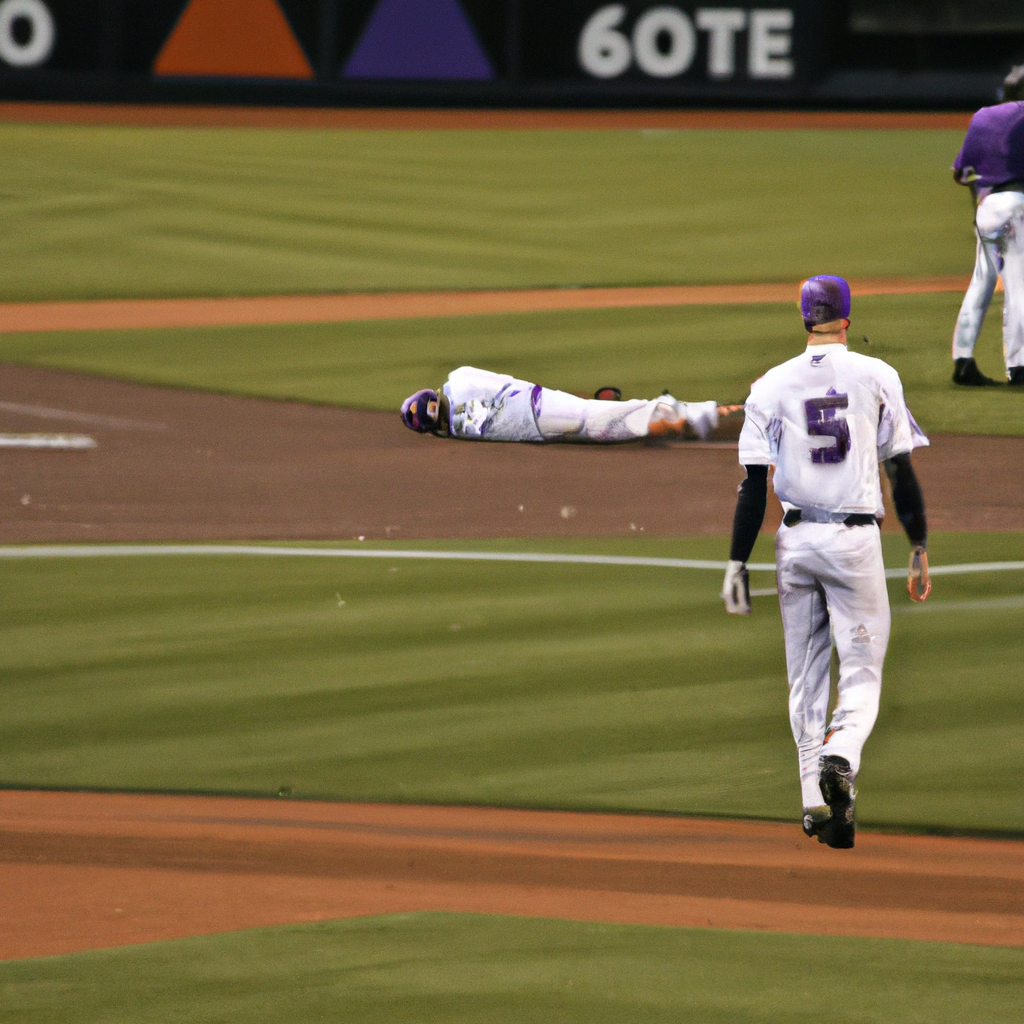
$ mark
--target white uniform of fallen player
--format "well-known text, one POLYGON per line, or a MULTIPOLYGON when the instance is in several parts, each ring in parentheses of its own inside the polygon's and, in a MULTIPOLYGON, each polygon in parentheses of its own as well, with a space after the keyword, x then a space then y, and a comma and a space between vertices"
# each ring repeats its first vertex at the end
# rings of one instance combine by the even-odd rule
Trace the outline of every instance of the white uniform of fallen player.
POLYGON ((453 437, 478 440, 527 442, 568 441, 608 443, 634 440, 648 436, 651 420, 659 406, 674 406, 698 436, 705 437, 718 423, 718 407, 715 401, 696 403, 677 402, 670 394, 651 400, 607 401, 583 398, 506 375, 464 365, 451 372, 442 390, 450 408, 450 432, 453 437))
POLYGON ((824 803, 819 782, 819 755, 825 753, 846 758, 855 773, 878 712, 883 664, 891 626, 879 530, 874 526, 844 526, 849 515, 884 516, 878 462, 929 443, 909 413, 897 371, 880 360, 849 352, 843 343, 810 345, 804 353, 768 371, 752 386, 739 443, 739 461, 745 465, 775 465, 774 487, 785 509, 800 509, 802 518, 795 526, 781 526, 776 542, 778 590, 784 628, 790 691, 789 709, 792 731, 798 748, 803 806, 810 809, 824 803), (826 730, 832 634, 841 661, 837 706, 826 730))

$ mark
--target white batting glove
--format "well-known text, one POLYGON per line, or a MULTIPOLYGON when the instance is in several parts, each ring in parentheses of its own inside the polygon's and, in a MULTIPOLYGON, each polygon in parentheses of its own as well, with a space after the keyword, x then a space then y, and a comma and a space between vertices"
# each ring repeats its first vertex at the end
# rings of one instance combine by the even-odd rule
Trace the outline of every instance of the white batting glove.
POLYGON ((730 560, 727 564, 726 572, 721 595, 725 602, 726 612, 734 614, 750 614, 751 610, 749 587, 749 572, 744 562, 730 560))

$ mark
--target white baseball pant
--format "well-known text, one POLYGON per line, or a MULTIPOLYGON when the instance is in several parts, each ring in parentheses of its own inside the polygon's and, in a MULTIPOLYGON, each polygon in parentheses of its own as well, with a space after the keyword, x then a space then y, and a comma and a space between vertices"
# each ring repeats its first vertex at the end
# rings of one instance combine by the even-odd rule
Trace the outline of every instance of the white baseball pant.
POLYGON ((1003 337, 1004 359, 1007 369, 1024 365, 1024 193, 1008 191, 990 193, 979 204, 976 214, 978 242, 976 263, 972 280, 963 300, 954 333, 953 346, 953 359, 971 355, 1000 272, 1003 279, 1003 337))
POLYGON ((824 805, 818 782, 818 759, 822 753, 846 757, 855 773, 859 770, 862 750, 877 718, 881 690, 882 670, 890 632, 890 613, 879 530, 874 526, 846 526, 841 523, 801 522, 792 527, 781 526, 776 541, 778 591, 784 629, 789 687, 789 708, 791 727, 798 751, 803 807, 808 808, 824 805), (830 693, 830 661, 833 641, 840 661, 837 702, 827 730, 826 723, 830 693))

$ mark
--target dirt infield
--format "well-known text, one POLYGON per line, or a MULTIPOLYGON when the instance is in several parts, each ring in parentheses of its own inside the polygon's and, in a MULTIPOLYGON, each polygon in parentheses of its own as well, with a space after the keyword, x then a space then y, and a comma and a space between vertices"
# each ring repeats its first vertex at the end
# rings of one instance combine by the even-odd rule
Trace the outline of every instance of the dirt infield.
POLYGON ((914 130, 966 130, 971 114, 932 112, 744 111, 736 110, 549 110, 357 109, 167 105, 67 104, 69 103, 25 102, 0 102, 0 122, 123 125, 169 127, 245 127, 315 129, 466 130, 682 130, 719 129, 748 130, 846 130, 869 129, 914 130))
MULTIPOLYGON (((0 543, 243 539, 381 539, 729 534, 737 486, 742 477, 734 443, 597 446, 472 444, 416 435, 404 428, 396 414, 264 401, 140 385, 39 368, 0 366, 0 433, 70 432, 94 437, 96 448, 64 451, 4 450, 0 489, 0 543), (447 482, 444 501, 423 501, 440 479, 447 482)), ((915 455, 933 530, 1024 530, 1024 438, 941 436, 915 455)), ((778 527, 778 504, 772 501, 766 530, 778 527)), ((884 529, 899 531, 895 516, 888 516, 884 529)))
POLYGON ((614 922, 922 939, 1024 946, 1024 843, 862 833, 853 851, 833 851, 805 838, 795 824, 485 809, 96 794, 0 792, 0 914, 19 927, 0 932, 0 958, 28 957, 251 927, 382 913, 443 910, 614 922))
MULTIPOLYGON (((328 322, 612 308, 721 304, 792 303, 799 289, 796 283, 730 285, 528 289, 386 293, 360 293, 255 297, 73 301, 0 304, 0 333, 70 330, 112 330, 328 322)), ((964 292, 970 279, 959 275, 947 277, 854 279, 850 283, 853 296, 964 292)))

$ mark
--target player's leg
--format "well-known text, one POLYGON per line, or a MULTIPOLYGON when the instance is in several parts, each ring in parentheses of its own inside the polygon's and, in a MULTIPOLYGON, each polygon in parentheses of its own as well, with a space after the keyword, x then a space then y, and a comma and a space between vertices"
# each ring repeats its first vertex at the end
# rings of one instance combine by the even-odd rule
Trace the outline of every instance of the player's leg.
POLYGON ((557 390, 541 388, 533 401, 537 427, 545 440, 612 442, 635 440, 647 436, 649 422, 658 400, 607 401, 583 398, 557 390))
POLYGON ((975 346, 998 279, 998 255, 995 243, 983 241, 976 231, 976 260, 971 281, 962 302, 954 330, 952 345, 952 355, 954 362, 954 382, 969 385, 982 385, 995 383, 979 371, 974 358, 975 346))
POLYGON ((1020 384, 1024 384, 1024 370, 1018 370, 1024 363, 1024 276, 1024 194, 1013 192, 998 192, 988 195, 979 205, 976 218, 977 229, 981 240, 997 247, 1001 258, 1004 287, 1004 304, 1003 327, 1004 353, 1008 376, 1020 384))
POLYGON ((1024 385, 1024 193, 1005 193, 1017 200, 1012 209, 1008 230, 1004 233, 1002 243, 1004 293, 1003 298, 1003 336, 1005 365, 1009 382, 1015 386, 1024 385))
POLYGON ((817 524, 800 524, 794 527, 781 527, 776 540, 776 558, 779 602, 784 631, 789 689, 789 712, 791 728, 798 753, 802 805, 807 813, 824 805, 818 782, 818 760, 825 736, 830 684, 831 637, 829 614, 824 591, 815 575, 813 563, 817 557, 813 547, 814 534, 819 530, 817 524))
POLYGON ((840 664, 837 701, 822 750, 822 754, 845 758, 855 776, 860 767, 862 750, 877 718, 881 690, 883 665, 890 632, 890 613, 879 530, 872 526, 839 527, 830 554, 832 573, 825 583, 831 613, 835 642, 840 664))

